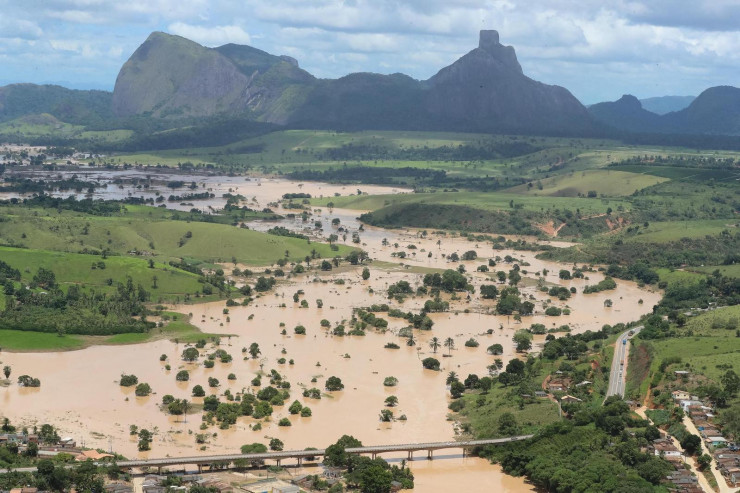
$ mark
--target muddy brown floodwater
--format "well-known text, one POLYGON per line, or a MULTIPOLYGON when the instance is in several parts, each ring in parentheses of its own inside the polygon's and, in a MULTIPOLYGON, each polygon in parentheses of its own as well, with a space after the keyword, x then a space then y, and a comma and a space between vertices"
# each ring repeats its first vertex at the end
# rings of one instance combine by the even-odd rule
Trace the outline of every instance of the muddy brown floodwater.
MULTIPOLYGON (((17 375, 29 374, 43 381, 40 389, 0 388, 0 413, 20 425, 52 423, 87 447, 113 449, 129 457, 152 457, 234 452, 244 443, 263 442, 275 437, 284 441, 286 450, 328 446, 343 434, 351 434, 367 445, 451 440, 455 435, 455 422, 448 420, 448 393, 444 383, 447 372, 486 374, 494 358, 485 348, 497 342, 504 346, 503 361, 516 357, 512 337, 515 331, 532 323, 542 323, 549 327, 570 324, 574 332, 600 329, 602 325, 630 321, 649 311, 661 295, 621 280, 614 291, 582 295, 583 286, 603 280, 601 273, 588 273, 589 280, 558 280, 558 269, 573 267, 534 259, 534 253, 492 249, 489 245, 452 237, 421 237, 419 231, 366 228, 360 232, 362 247, 383 264, 370 265, 371 277, 366 282, 361 279, 361 267, 344 267, 332 272, 303 274, 279 283, 274 291, 258 297, 248 306, 230 307, 227 320, 224 301, 172 307, 176 311, 192 315, 191 321, 206 333, 228 333, 234 336, 222 338, 220 347, 233 355, 233 362, 206 369, 201 362, 187 363, 180 358, 185 345, 167 341, 125 346, 97 346, 77 351, 53 353, 2 353, 1 358, 17 375), (535 299, 536 313, 520 325, 507 317, 493 314, 494 302, 482 300, 476 295, 451 301, 450 312, 430 314, 435 323, 432 331, 414 331, 418 346, 409 348, 396 332, 407 324, 401 319, 389 318, 388 332, 367 331, 367 336, 333 336, 319 324, 325 318, 333 326, 350 319, 354 308, 385 302, 404 311, 419 310, 425 299, 411 297, 401 304, 385 297, 387 286, 402 279, 419 286, 427 269, 457 268, 441 255, 473 249, 478 252, 478 260, 462 262, 476 287, 492 281, 488 274, 474 271, 490 257, 510 255, 531 265, 523 266, 522 293, 535 299), (169 416, 158 406, 166 393, 202 404, 202 398, 190 398, 193 385, 202 385, 209 394, 258 390, 249 383, 259 371, 276 370, 291 384, 291 396, 257 432, 250 428, 258 421, 244 416, 227 431, 214 426, 201 430, 200 415, 169 416), (537 289, 537 278, 548 268, 545 282, 577 288, 578 293, 565 302, 554 300, 551 304, 572 309, 570 316, 546 317, 542 305, 549 297, 537 289), (442 340, 452 336, 458 348, 449 352, 441 347, 436 356, 442 363, 441 373, 423 369, 419 360, 434 355, 427 342, 435 336, 442 340), (132 388, 122 388, 117 383, 122 373, 133 373, 156 392, 148 397, 135 397, 132 388), (138 453, 135 438, 129 435, 130 424, 156 431, 151 453, 138 453), (319 399, 302 398, 302 388, 322 388, 329 375, 342 378, 344 391, 326 393, 319 399), (381 424, 378 417, 387 396, 397 395, 399 403, 393 410, 395 417, 406 416, 408 420, 381 424), (293 399, 312 409, 312 417, 292 416, 287 410, 293 399), (253 342, 258 343, 262 354, 253 360, 241 352, 253 342), (177 382, 174 375, 181 369, 190 370, 190 382, 177 382), (293 293, 302 289, 309 308, 293 302, 293 293), (390 375, 399 378, 397 387, 385 387, 382 380, 390 375), (481 344, 476 349, 463 346, 471 336, 481 344), (403 250, 414 254, 402 260, 390 254, 403 250), (205 445, 196 445, 195 435, 207 433, 205 445), (218 378, 220 387, 208 388, 208 377, 218 378), (294 335, 296 325, 306 326, 307 335, 294 335), (277 422, 287 416, 291 427, 278 427, 277 422), (387 342, 396 342, 400 349, 384 349, 387 342), (605 299, 613 300, 613 308, 604 307, 605 299), (323 300, 323 308, 317 308, 317 299, 323 300), (234 372, 236 380, 226 378, 234 372)), ((532 491, 522 479, 509 477, 482 459, 454 457, 431 461, 417 460, 410 463, 417 479, 417 490, 433 492, 461 488, 471 491, 532 491)), ((297 190, 297 184, 283 181, 264 181, 259 191, 261 202, 297 190)), ((358 230, 357 211, 316 211, 326 224, 335 216, 349 232, 358 230)), ((544 341, 544 336, 535 336, 535 352, 544 341)), ((201 353, 209 353, 217 349, 210 343, 201 353)), ((492 271, 511 268, 503 262, 492 271)), ((317 191, 308 185, 302 188, 311 194, 317 191)), ((323 235, 333 232, 329 225, 323 235)))

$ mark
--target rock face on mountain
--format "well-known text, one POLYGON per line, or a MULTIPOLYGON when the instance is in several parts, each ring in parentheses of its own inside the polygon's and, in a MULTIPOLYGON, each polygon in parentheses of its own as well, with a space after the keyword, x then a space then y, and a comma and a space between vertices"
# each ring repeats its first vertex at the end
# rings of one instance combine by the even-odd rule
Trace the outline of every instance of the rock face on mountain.
POLYGON ((290 57, 278 57, 251 47, 231 44, 211 49, 177 36, 154 32, 135 52, 122 68, 116 82, 113 98, 113 111, 120 116, 143 114, 167 118, 186 116, 245 115, 256 120, 304 128, 367 129, 419 129, 585 135, 593 133, 595 126, 587 110, 566 89, 537 82, 524 75, 513 48, 501 45, 497 31, 481 31, 479 46, 426 81, 418 81, 401 74, 385 75, 365 73, 352 74, 335 80, 317 79, 298 67, 298 63, 290 57))
POLYGON ((459 129, 469 131, 496 131, 548 133, 552 135, 574 133, 589 133, 593 127, 586 108, 565 88, 543 84, 525 76, 519 64, 513 47, 500 45, 498 33, 494 31, 481 31, 479 46, 449 66, 442 69, 426 83, 429 91, 427 106, 434 119, 459 129))
POLYGON ((740 135, 740 89, 729 86, 718 86, 706 90, 693 100, 685 109, 660 115, 645 110, 637 99, 633 96, 626 95, 616 102, 599 103, 591 106, 589 111, 594 118, 612 127, 631 132, 687 134, 698 135, 740 135))
POLYGON ((314 78, 298 68, 294 60, 277 57, 247 46, 227 45, 212 50, 182 37, 155 32, 140 46, 123 66, 118 75, 113 94, 113 110, 117 116, 148 114, 157 117, 236 115, 253 112, 265 116, 266 120, 281 123, 280 100, 293 85, 310 83, 314 78))

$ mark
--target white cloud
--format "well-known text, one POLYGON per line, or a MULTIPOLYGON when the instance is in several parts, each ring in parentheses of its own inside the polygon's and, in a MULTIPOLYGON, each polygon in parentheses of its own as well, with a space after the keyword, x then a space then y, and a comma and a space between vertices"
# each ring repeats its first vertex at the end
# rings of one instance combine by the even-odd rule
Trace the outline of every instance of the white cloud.
POLYGON ((33 40, 41 38, 43 35, 43 31, 36 22, 34 22, 22 19, 13 19, 5 17, 0 17, 0 38, 13 38, 27 40, 33 40))
POLYGON ((229 43, 242 44, 250 44, 251 40, 250 35, 239 26, 233 25, 229 25, 208 27, 186 24, 181 22, 177 22, 169 25, 168 29, 170 33, 179 35, 197 42, 206 46, 217 46, 229 43))
POLYGON ((47 66, 72 81, 81 73, 111 87, 119 67, 152 30, 165 30, 210 46, 232 43, 252 44, 271 53, 293 55, 305 69, 320 77, 338 77, 355 70, 391 73, 400 71, 424 80, 476 46, 479 29, 499 29, 502 43, 515 47, 526 75, 567 87, 584 100, 615 99, 625 92, 659 94, 662 89, 684 94, 695 94, 709 86, 740 81, 740 2, 736 0, 485 0, 29 0, 0 0, 0 52, 11 58, 2 71, 21 80, 39 80, 47 66), (94 65, 89 62, 97 56, 101 58, 94 65), (26 68, 29 58, 35 68, 26 68))

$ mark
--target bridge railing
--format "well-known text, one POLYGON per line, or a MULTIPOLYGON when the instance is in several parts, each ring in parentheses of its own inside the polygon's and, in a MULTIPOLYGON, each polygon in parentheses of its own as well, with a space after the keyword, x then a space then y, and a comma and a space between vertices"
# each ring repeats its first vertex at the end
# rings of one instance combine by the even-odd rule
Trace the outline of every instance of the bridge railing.
MULTIPOLYGON (((117 463, 120 467, 138 467, 151 466, 156 467, 177 465, 198 464, 202 465, 216 463, 229 463, 238 460, 254 461, 261 460, 274 460, 294 458, 299 459, 325 455, 327 449, 318 449, 316 450, 299 450, 245 454, 236 454, 205 456, 177 457, 153 459, 148 459, 121 461, 117 463)), ((436 450, 450 448, 470 448, 478 446, 498 444, 524 440, 532 437, 534 435, 522 435, 513 437, 494 439, 461 441, 436 442, 358 447, 345 449, 347 453, 356 454, 370 453, 374 454, 386 452, 410 452, 424 450, 436 450)))

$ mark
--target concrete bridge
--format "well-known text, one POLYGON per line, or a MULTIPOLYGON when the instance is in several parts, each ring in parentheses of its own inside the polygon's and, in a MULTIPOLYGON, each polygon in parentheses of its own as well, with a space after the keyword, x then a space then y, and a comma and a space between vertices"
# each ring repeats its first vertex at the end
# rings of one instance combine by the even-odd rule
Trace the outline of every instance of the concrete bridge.
MULTIPOLYGON (((203 471, 204 466, 211 467, 215 465, 227 466, 236 461, 255 461, 274 460, 279 467, 284 459, 296 459, 299 467, 304 460, 325 456, 327 449, 318 449, 316 450, 299 450, 261 453, 181 457, 119 461, 118 466, 122 468, 133 468, 156 467, 160 473, 163 467, 174 466, 197 465, 199 473, 203 471)), ((511 437, 495 439, 463 441, 436 442, 390 445, 368 446, 345 449, 347 453, 360 455, 369 454, 374 458, 383 453, 408 452, 408 460, 413 460, 413 452, 426 451, 428 460, 433 459, 433 451, 447 449, 462 449, 464 457, 468 450, 479 446, 490 445, 497 445, 517 441, 527 440, 534 435, 521 435, 511 437)))

